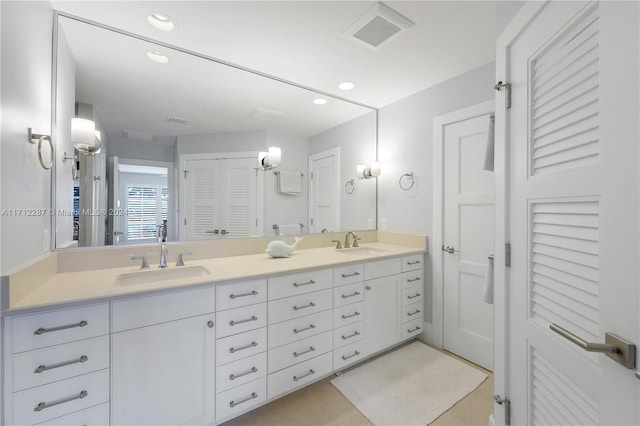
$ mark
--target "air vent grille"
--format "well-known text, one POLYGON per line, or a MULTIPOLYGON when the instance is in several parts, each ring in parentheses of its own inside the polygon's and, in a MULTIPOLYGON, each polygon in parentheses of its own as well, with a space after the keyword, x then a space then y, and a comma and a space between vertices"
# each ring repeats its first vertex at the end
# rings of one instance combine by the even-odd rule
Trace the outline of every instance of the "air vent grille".
POLYGON ((379 2, 351 27, 343 34, 347 37, 376 51, 380 47, 399 35, 405 30, 413 26, 413 22, 386 6, 379 2))

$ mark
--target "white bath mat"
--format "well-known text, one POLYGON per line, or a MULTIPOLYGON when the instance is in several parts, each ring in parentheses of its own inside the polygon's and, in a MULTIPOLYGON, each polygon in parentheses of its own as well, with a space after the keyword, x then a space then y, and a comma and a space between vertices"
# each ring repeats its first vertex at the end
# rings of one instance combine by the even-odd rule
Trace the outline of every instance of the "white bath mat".
POLYGON ((480 385, 488 376, 482 372, 435 350, 420 342, 415 342, 334 378, 331 382, 353 405, 375 425, 427 425, 480 385))

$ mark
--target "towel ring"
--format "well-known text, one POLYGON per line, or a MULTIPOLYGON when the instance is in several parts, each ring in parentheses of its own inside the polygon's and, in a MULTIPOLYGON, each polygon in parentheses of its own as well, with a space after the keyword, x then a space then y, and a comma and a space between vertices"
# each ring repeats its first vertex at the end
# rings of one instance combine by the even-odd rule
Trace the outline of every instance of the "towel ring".
POLYGON ((412 189, 415 183, 414 172, 412 171, 413 172, 403 174, 399 179, 398 183, 402 191, 407 191, 411 189, 412 189), (410 184, 406 184, 405 181, 410 181, 410 184))
POLYGON ((354 193, 355 189, 354 179, 351 179, 345 183, 345 192, 350 195, 354 193))
POLYGON ((47 135, 39 134, 32 133, 32 129, 28 127, 28 139, 29 143, 33 144, 37 143, 38 157, 39 162, 43 169, 47 170, 51 169, 54 161, 54 149, 52 141, 51 136, 47 135), (42 142, 46 140, 48 143, 50 148, 51 154, 51 158, 49 164, 45 164, 42 155, 42 142))

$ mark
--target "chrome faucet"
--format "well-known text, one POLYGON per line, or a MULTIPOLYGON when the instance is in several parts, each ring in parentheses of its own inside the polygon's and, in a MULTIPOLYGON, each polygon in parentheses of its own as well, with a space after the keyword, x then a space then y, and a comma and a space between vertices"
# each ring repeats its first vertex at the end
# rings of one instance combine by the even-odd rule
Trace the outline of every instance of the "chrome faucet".
POLYGON ((167 268, 167 258, 168 250, 166 245, 167 233, 167 219, 163 220, 161 225, 158 225, 158 239, 161 245, 161 256, 160 261, 159 268, 167 268))
POLYGON ((344 248, 351 248, 351 247, 355 248, 359 247, 358 242, 360 239, 355 232, 351 231, 348 231, 345 237, 344 248), (349 243, 349 238, 350 234, 353 238, 353 245, 352 247, 349 243))

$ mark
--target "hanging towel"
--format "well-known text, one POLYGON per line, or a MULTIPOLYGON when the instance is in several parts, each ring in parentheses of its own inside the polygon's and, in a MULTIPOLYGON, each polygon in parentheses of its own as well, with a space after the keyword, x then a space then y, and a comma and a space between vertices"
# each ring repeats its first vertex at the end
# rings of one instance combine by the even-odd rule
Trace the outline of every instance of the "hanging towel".
POLYGON ((290 171, 278 171, 278 192, 283 194, 290 195, 299 195, 302 190, 302 176, 300 172, 290 171))
POLYGON ((487 269, 484 281, 483 289, 481 298, 484 303, 493 304, 493 279, 494 263, 493 254, 488 257, 488 262, 487 269))
POLYGON ((297 235, 301 234, 301 224, 285 224, 281 225, 278 225, 278 231, 277 229, 278 234, 282 236, 287 235, 297 235))
POLYGON ((487 137, 486 150, 484 163, 483 170, 490 171, 494 171, 494 140, 495 120, 495 116, 490 116, 489 123, 489 127, 487 137))

